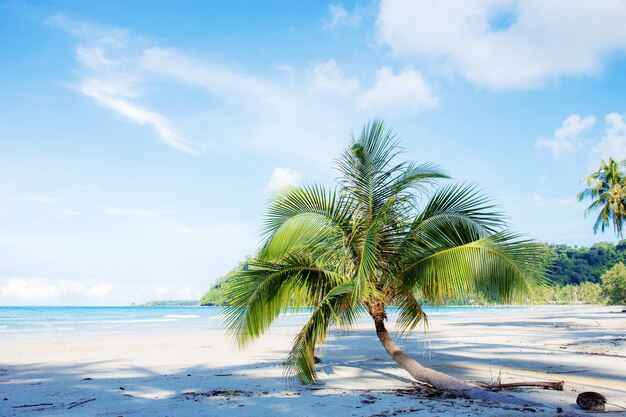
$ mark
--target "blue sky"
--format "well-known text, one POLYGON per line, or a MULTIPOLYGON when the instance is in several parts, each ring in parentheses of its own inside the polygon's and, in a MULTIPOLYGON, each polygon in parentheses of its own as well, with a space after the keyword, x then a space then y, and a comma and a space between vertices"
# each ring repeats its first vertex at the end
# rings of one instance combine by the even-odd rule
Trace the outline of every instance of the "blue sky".
POLYGON ((336 176, 329 166, 351 134, 373 117, 383 117, 403 141, 407 158, 441 164, 456 180, 477 182, 503 207, 515 229, 541 241, 582 245, 616 238, 610 233, 593 235, 591 219, 583 219, 584 206, 574 200, 584 178, 606 157, 626 158, 626 25, 626 6, 623 2, 482 0, 470 3, 447 1, 276 2, 110 1, 0 1, 0 266, 0 304, 127 304, 156 298, 198 298, 218 278, 255 249, 265 203, 271 192, 285 185, 319 181, 329 183, 336 176))

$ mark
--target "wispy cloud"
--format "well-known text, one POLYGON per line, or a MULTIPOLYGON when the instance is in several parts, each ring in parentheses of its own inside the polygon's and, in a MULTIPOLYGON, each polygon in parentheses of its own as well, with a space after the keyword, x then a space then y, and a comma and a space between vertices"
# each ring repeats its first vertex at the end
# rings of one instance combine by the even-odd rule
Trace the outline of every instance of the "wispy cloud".
POLYGON ((328 60, 330 61, 316 63, 310 72, 309 79, 311 86, 315 91, 340 95, 345 97, 355 95, 360 89, 360 81, 355 77, 347 77, 335 60, 328 60))
POLYGON ((555 131, 551 139, 540 138, 535 143, 535 147, 539 149, 547 149, 556 158, 567 155, 571 158, 587 159, 590 167, 595 169, 602 159, 613 158, 617 160, 626 159, 626 126, 625 115, 613 112, 605 115, 602 135, 594 135, 588 134, 586 138, 582 135, 595 125, 596 117, 592 115, 583 118, 578 115, 572 115, 566 118, 561 127, 555 131))
POLYGON ((195 153, 192 149, 171 126, 170 121, 164 116, 156 112, 148 110, 140 105, 132 103, 123 94, 119 86, 111 83, 106 83, 101 80, 88 79, 82 82, 80 88, 83 93, 88 96, 93 98, 102 105, 111 109, 133 121, 142 125, 147 125, 152 127, 157 134, 166 143, 177 150, 188 153, 195 153))
POLYGON ((592 148, 592 156, 597 164, 602 159, 606 159, 611 157, 617 160, 621 160, 626 159, 626 123, 623 114, 614 113, 610 113, 605 116, 605 129, 602 137, 598 143, 592 148))
POLYGON ((258 99, 270 99, 276 95, 281 94, 277 87, 270 82, 214 63, 203 61, 193 56, 173 48, 152 47, 142 51, 140 63, 142 68, 160 75, 164 75, 181 82, 205 88, 210 92, 224 99, 238 101, 243 96, 258 99), (237 93, 237 97, 232 96, 237 93))
POLYGON ((565 119, 562 126, 554 132, 553 137, 549 139, 541 138, 535 142, 536 149, 547 149, 556 157, 579 149, 582 145, 582 141, 581 134, 595 124, 595 116, 588 116, 583 119, 580 115, 574 114, 565 119))
POLYGON ((323 29, 329 30, 344 27, 356 27, 361 23, 362 17, 357 8, 356 8, 351 12, 342 6, 337 4, 330 4, 328 8, 328 15, 323 24, 323 29))
MULTIPOLYGON (((127 30, 78 21, 60 15, 48 19, 49 23, 66 31, 78 40, 75 48, 76 60, 80 66, 77 90, 102 106, 135 123, 149 127, 167 144, 176 150, 189 153, 218 149, 227 151, 247 145, 270 152, 278 150, 312 158, 330 159, 323 152, 333 146, 322 146, 321 140, 333 141, 337 132, 349 132, 358 123, 392 109, 394 117, 413 114, 417 111, 436 107, 437 99, 424 76, 417 70, 409 68, 396 72, 386 67, 363 79, 346 73, 338 62, 332 59, 298 69, 286 63, 272 76, 257 76, 232 65, 226 65, 188 51, 157 45, 147 38, 131 34, 127 30), (209 107, 189 106, 188 113, 177 111, 178 117, 170 116, 162 103, 157 104, 151 99, 155 93, 166 91, 175 103, 178 86, 200 87, 194 91, 206 96, 203 102, 218 103, 209 107), (327 123, 332 116, 333 124, 327 123)), ((344 16, 335 23, 348 19, 344 16)))
POLYGON ((78 39, 80 43, 75 48, 76 58, 81 66, 79 89, 85 95, 92 98, 101 105, 110 109, 136 123, 150 126, 163 141, 175 149, 187 153, 194 153, 193 147, 172 127, 170 120, 165 116, 148 108, 139 102, 143 95, 142 86, 144 80, 134 48, 136 39, 132 38, 127 31, 115 28, 104 28, 95 24, 72 20, 62 15, 57 15, 48 19, 48 23, 59 27, 78 39))

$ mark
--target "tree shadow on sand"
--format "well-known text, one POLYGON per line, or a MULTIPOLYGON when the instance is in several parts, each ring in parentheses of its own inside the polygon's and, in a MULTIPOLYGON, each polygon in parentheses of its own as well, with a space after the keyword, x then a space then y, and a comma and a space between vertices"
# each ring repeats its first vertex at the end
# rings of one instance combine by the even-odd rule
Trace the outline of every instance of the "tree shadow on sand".
MULTIPOLYGON (((244 365, 217 367, 201 365, 184 367, 165 374, 148 367, 122 366, 115 360, 65 365, 38 363, 20 366, 7 366, 0 363, 0 416, 84 416, 191 416, 195 415, 278 416, 298 415, 327 417, 333 415, 359 416, 424 415, 474 415, 481 412, 490 415, 539 415, 531 411, 501 407, 463 399, 434 398, 418 393, 410 394, 405 390, 413 387, 410 380, 384 352, 370 331, 351 331, 330 339, 321 352, 322 363, 317 366, 322 384, 306 386, 282 378, 282 363, 278 361, 261 361, 244 365), (393 388, 386 391, 371 389, 380 385, 380 379, 387 381, 382 385, 393 388), (372 348, 363 350, 363 346, 370 339, 372 348)), ((510 354, 494 355, 497 351, 505 352, 511 346, 466 342, 461 348, 457 343, 437 341, 429 356, 416 337, 424 338, 422 334, 404 340, 403 345, 412 354, 426 357, 425 362, 465 380, 476 380, 476 367, 501 366, 535 370, 538 365, 528 353, 512 358, 510 354)), ((613 374, 608 370, 591 369, 584 376, 602 379, 622 378, 617 368, 613 374)), ((563 379, 565 375, 559 374, 554 379, 563 379)), ((553 405, 564 405, 555 400, 553 405)))

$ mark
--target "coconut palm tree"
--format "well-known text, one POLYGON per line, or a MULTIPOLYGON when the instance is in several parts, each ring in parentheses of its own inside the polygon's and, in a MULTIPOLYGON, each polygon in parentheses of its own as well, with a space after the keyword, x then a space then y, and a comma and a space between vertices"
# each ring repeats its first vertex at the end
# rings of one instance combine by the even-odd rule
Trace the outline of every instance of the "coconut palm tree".
POLYGON ((248 269, 237 271, 228 295, 226 325, 240 346, 244 346, 264 333, 285 309, 311 309, 310 317, 296 336, 286 362, 286 373, 305 383, 315 382, 314 349, 324 342, 329 327, 347 328, 364 316, 372 320, 379 340, 390 356, 415 379, 474 398, 494 399, 493 395, 421 365, 402 351, 394 342, 385 325, 389 305, 397 308, 396 330, 406 335, 427 319, 419 301, 420 297, 434 303, 484 290, 510 300, 517 294, 523 294, 543 279, 544 247, 506 230, 504 219, 475 186, 466 184, 450 185, 435 190, 435 181, 448 178, 436 165, 396 161, 402 151, 393 135, 385 129, 382 121, 377 120, 366 125, 335 163, 341 175, 335 189, 327 189, 319 185, 288 188, 271 199, 262 231, 264 241, 257 255, 248 262, 248 269))
POLYGON ((612 222, 615 234, 621 237, 624 225, 626 221, 626 179, 622 170, 626 167, 626 161, 616 162, 613 158, 609 158, 608 162, 602 161, 599 170, 591 174, 590 176, 583 180, 588 187, 577 195, 579 201, 589 198, 592 202, 585 211, 585 218, 594 211, 600 210, 594 226, 594 234, 599 230, 603 232, 609 227, 612 222))

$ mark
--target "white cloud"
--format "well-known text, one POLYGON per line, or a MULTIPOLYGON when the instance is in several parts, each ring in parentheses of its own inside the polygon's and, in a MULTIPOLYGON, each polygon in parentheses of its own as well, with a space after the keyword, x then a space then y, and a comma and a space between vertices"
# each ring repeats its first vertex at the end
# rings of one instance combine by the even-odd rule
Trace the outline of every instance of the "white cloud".
POLYGON ((85 290, 85 295, 92 297, 99 298, 106 298, 112 290, 113 286, 107 283, 103 283, 101 284, 97 284, 85 290))
POLYGON ((382 0, 377 21, 379 41, 398 55, 433 63, 449 68, 476 84, 494 89, 539 87, 552 78, 560 76, 597 75, 613 52, 623 53, 626 49, 626 3, 620 0, 589 1, 585 0, 476 0, 471 2, 450 0, 382 0))
POLYGON ((324 21, 323 28, 327 30, 332 29, 343 27, 355 27, 359 25, 361 21, 361 17, 360 13, 356 10, 350 12, 346 9, 340 5, 330 4, 328 8, 328 12, 329 14, 328 18, 324 21))
POLYGON ((557 129, 551 139, 540 138, 535 143, 536 149, 547 149, 556 157, 566 153, 574 151, 580 148, 581 144, 581 133, 594 125, 595 121, 595 116, 588 116, 584 118, 577 114, 573 114, 566 118, 561 128, 557 129))
POLYGON ((105 212, 110 215, 119 216, 142 217, 156 217, 161 215, 161 213, 156 211, 143 209, 121 208, 110 207, 105 209, 105 212))
POLYGON ((266 189, 269 192, 274 192, 279 190, 287 186, 293 185, 297 185, 301 182, 303 175, 300 171, 295 170, 291 168, 280 167, 276 167, 273 171, 271 176, 267 184, 266 189))
POLYGON ((69 287, 64 283, 53 285, 45 281, 37 279, 10 278, 0 289, 0 293, 6 297, 15 298, 21 300, 43 301, 55 297, 64 292, 68 291, 69 287))
POLYGON ((616 113, 610 113, 605 116, 605 121, 606 127, 603 135, 600 141, 592 148, 592 155, 595 166, 602 159, 607 159, 611 157, 617 160, 622 160, 626 159, 626 124, 624 119, 624 115, 616 113))
POLYGON ((390 67, 384 67, 377 71, 375 83, 371 89, 364 92, 359 99, 359 104, 366 109, 374 109, 392 111, 402 111, 408 113, 414 113, 424 109, 431 109, 437 106, 438 100, 433 94, 430 87, 424 78, 421 73, 411 68, 405 68, 396 75, 390 67))
POLYGON ((105 66, 113 66, 119 63, 118 62, 108 59, 105 55, 103 48, 97 46, 93 46, 89 47, 85 45, 78 45, 75 49, 76 54, 78 60, 87 66, 94 69, 98 69, 105 66))
POLYGON ((79 90, 85 95, 92 98, 99 104, 110 109, 136 123, 152 127, 156 134, 166 143, 177 150, 188 153, 195 153, 190 145, 172 126, 168 118, 161 114, 147 108, 138 102, 142 95, 142 76, 138 71, 139 65, 135 54, 129 49, 130 37, 126 31, 118 29, 107 29, 88 23, 75 21, 59 15, 51 17, 48 22, 61 28, 79 39, 80 43, 75 48, 76 58, 82 68, 79 90), (119 59, 111 58, 111 55, 119 55, 119 59))
POLYGON ((333 60, 317 63, 313 67, 310 76, 310 82, 313 89, 322 92, 328 92, 342 96, 350 96, 357 92, 360 88, 359 80, 355 77, 346 77, 339 65, 333 60))
POLYGON ((606 160, 610 157, 617 160, 626 160, 626 122, 624 114, 610 113, 604 117, 604 128, 602 136, 583 140, 581 134, 595 125, 595 116, 588 116, 583 118, 578 115, 572 115, 565 119, 561 128, 556 130, 552 139, 540 139, 535 142, 535 147, 541 149, 548 149, 556 158, 566 154, 586 158, 589 162, 589 167, 595 169, 602 159, 606 160))
POLYGON ((126 92, 121 86, 110 81, 106 82, 102 80, 89 79, 82 82, 80 88, 81 92, 86 95, 93 98, 103 106, 111 109, 131 120, 139 124, 151 126, 157 134, 166 143, 177 150, 188 153, 194 153, 194 151, 171 126, 170 122, 166 117, 127 100, 131 93, 126 92))
POLYGON ((59 27, 66 31, 73 36, 77 38, 83 38, 93 42, 97 41, 104 45, 120 45, 124 44, 129 35, 127 30, 116 28, 106 28, 96 24, 89 22, 74 20, 68 18, 62 14, 56 14, 45 20, 47 24, 59 27))
POLYGON ((274 85, 263 79, 247 75, 227 67, 204 61, 173 48, 152 47, 143 51, 140 62, 143 69, 160 75, 164 75, 185 83, 203 87, 218 96, 231 100, 241 100, 241 96, 268 99, 280 93, 274 85), (238 97, 233 97, 233 94, 238 94, 238 97))
POLYGON ((113 288, 111 284, 105 283, 101 283, 89 286, 77 281, 67 280, 50 280, 34 278, 8 278, 0 288, 0 295, 2 295, 6 302, 20 302, 24 301, 29 302, 43 302, 57 299, 60 297, 70 294, 85 296, 93 298, 105 298, 113 288))

